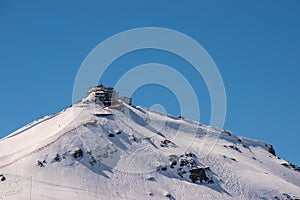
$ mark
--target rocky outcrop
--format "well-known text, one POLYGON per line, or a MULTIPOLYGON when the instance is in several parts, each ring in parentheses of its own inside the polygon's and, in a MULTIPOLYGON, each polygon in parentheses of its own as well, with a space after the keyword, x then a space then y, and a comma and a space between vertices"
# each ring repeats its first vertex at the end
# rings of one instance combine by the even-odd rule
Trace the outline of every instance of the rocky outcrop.
POLYGON ((75 158, 79 158, 83 157, 83 151, 80 149, 76 149, 73 154, 74 159, 75 158))
POLYGON ((300 167, 299 167, 296 165, 289 162, 283 161, 285 162, 281 162, 281 166, 282 165, 289 168, 296 170, 294 171, 299 171, 300 173, 300 167))
POLYGON ((214 183, 213 179, 213 175, 209 167, 204 166, 200 164, 196 155, 191 152, 187 152, 187 153, 177 156, 178 155, 169 155, 169 164, 162 164, 157 167, 157 171, 161 172, 163 174, 176 174, 179 179, 181 179, 194 183, 214 183))
POLYGON ((208 181, 208 177, 206 176, 205 169, 201 167, 197 167, 190 169, 190 175, 189 177, 192 181, 194 184, 198 179, 202 184, 202 181, 208 181))

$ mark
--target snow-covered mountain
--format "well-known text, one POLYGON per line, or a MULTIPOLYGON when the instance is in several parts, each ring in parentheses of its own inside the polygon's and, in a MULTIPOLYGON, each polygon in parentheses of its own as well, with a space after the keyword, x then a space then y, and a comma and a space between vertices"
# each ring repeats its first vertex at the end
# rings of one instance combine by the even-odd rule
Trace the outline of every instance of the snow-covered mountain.
POLYGON ((0 140, 0 199, 15 199, 19 200, 28 199, 78 199, 82 200, 99 199, 194 199, 300 199, 300 168, 277 157, 273 148, 270 144, 237 136, 228 131, 203 125, 193 121, 188 121, 181 117, 175 117, 137 106, 131 107, 124 103, 113 108, 106 108, 94 102, 90 96, 57 114, 46 116, 28 125, 0 140))

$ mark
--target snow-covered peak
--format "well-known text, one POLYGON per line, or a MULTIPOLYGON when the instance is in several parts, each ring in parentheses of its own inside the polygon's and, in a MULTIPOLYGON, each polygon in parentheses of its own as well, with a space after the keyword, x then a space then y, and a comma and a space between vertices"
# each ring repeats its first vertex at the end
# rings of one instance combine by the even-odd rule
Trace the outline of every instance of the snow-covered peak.
POLYGON ((296 166, 277 157, 274 149, 270 144, 237 136, 229 131, 203 125, 199 123, 172 116, 138 106, 134 107, 121 103, 111 108, 95 103, 93 93, 90 93, 88 97, 57 114, 44 117, 28 125, 0 140, 0 199, 68 199, 72 198, 81 199, 296 199, 300 197, 300 169, 296 166))

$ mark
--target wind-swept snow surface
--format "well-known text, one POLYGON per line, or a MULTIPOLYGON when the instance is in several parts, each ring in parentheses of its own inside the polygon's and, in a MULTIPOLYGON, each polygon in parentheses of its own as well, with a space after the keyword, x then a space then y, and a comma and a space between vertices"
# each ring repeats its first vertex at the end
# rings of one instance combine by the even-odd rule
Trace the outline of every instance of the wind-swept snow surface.
POLYGON ((239 137, 228 131, 206 126, 198 123, 167 115, 141 107, 131 107, 125 104, 119 106, 112 109, 93 103, 88 98, 57 114, 45 117, 32 123, 0 140, 0 199, 81 199, 190 199, 296 199, 300 197, 300 172, 298 167, 277 157, 272 146, 266 143, 239 137))

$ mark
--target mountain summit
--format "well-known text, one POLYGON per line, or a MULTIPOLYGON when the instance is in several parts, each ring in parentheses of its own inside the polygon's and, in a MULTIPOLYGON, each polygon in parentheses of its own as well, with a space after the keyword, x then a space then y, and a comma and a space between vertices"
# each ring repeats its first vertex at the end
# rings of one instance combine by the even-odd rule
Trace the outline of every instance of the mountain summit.
POLYGON ((116 99, 113 94, 114 104, 108 99, 104 104, 99 98, 104 98, 99 87, 91 90, 86 98, 57 114, 49 115, 31 123, 0 140, 0 199, 39 199, 78 199, 82 200, 99 199, 181 199, 300 199, 300 168, 277 157, 274 148, 270 144, 237 136, 229 131, 213 127, 206 126, 197 122, 187 120, 182 117, 176 117, 138 106, 131 106, 131 98, 116 99))

